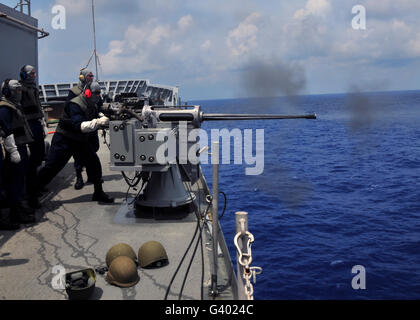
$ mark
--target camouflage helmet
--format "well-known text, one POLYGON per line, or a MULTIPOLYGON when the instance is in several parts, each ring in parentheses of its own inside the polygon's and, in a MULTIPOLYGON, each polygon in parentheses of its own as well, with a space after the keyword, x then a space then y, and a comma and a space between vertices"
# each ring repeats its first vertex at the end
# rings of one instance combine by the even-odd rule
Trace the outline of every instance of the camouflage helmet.
POLYGON ((106 281, 111 284, 121 287, 126 288, 131 287, 137 284, 140 279, 138 275, 137 269, 136 265, 132 259, 126 256, 121 256, 114 259, 111 264, 108 272, 106 277, 106 281))
POLYGON ((156 241, 150 241, 143 244, 140 248, 138 252, 138 260, 142 268, 149 268, 160 267, 168 264, 168 257, 166 252, 162 244, 156 241))
POLYGON ((109 268, 111 264, 114 259, 121 256, 126 256, 130 258, 135 262, 136 262, 136 255, 132 247, 127 244, 123 243, 120 243, 115 245, 110 249, 109 250, 106 255, 106 263, 109 268))

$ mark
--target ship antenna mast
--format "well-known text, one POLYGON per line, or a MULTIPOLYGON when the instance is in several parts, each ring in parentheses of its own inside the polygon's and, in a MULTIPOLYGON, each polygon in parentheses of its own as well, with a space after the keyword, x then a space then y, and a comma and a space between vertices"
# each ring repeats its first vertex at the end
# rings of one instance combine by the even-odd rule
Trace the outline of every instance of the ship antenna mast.
POLYGON ((98 60, 96 42, 96 27, 95 23, 94 6, 94 0, 92 0, 92 20, 93 26, 94 44, 94 53, 93 53, 95 57, 96 76, 96 78, 97 82, 99 80, 98 69, 98 60))
POLYGON ((19 0, 18 4, 13 8, 15 9, 20 8, 20 12, 24 13, 23 7, 26 6, 27 6, 27 15, 31 16, 31 0, 19 0))

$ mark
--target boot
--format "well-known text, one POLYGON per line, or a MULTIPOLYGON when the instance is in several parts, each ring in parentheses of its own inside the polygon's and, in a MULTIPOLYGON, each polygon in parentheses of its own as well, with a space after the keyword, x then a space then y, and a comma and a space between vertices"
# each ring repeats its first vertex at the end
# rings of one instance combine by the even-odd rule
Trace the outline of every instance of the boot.
POLYGON ((96 201, 104 203, 113 203, 114 201, 114 199, 109 197, 103 190, 102 187, 102 183, 99 183, 94 185, 94 193, 92 197, 92 201, 96 201))
POLYGON ((76 170, 76 178, 77 178, 76 182, 74 186, 75 189, 78 190, 82 189, 84 187, 84 183, 82 175, 82 171, 78 170, 76 170))
POLYGON ((33 196, 29 198, 27 202, 28 202, 29 207, 35 209, 39 209, 41 208, 41 204, 39 200, 36 196, 33 196))
POLYGON ((36 219, 34 214, 34 210, 25 206, 24 206, 22 202, 19 202, 13 205, 12 205, 10 210, 11 216, 11 221, 14 222, 18 222, 26 224, 27 223, 32 223, 36 222, 36 219))
POLYGON ((42 197, 44 193, 48 192, 49 190, 49 189, 45 187, 41 187, 40 189, 36 191, 36 197, 42 197))
POLYGON ((12 231, 17 230, 20 228, 20 224, 16 222, 12 222, 11 220, 10 213, 10 209, 8 208, 3 208, 1 209, 0 210, 0 230, 12 231))
POLYGON ((13 231, 18 230, 20 229, 20 225, 21 224, 12 222, 9 220, 0 220, 0 230, 9 231, 13 231))

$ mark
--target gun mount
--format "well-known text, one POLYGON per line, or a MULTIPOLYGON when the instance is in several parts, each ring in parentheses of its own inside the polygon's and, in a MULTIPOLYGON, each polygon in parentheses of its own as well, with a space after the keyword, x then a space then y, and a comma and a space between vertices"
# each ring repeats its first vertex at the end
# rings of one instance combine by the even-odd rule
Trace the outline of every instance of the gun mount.
POLYGON ((199 179, 200 171, 199 155, 200 155, 199 137, 195 134, 191 139, 190 132, 201 127, 202 122, 207 121, 236 120, 257 120, 316 119, 316 114, 302 115, 214 114, 203 112, 200 106, 192 106, 172 107, 144 105, 140 107, 135 105, 127 106, 127 104, 118 103, 109 105, 108 110, 112 110, 111 119, 109 123, 111 160, 110 169, 114 171, 122 171, 127 183, 132 187, 142 181, 142 191, 136 199, 136 215, 145 212, 160 210, 167 212, 172 210, 176 211, 181 207, 183 211, 192 204, 194 197, 188 185, 194 183, 199 179), (136 172, 135 179, 127 179, 124 172, 136 172))

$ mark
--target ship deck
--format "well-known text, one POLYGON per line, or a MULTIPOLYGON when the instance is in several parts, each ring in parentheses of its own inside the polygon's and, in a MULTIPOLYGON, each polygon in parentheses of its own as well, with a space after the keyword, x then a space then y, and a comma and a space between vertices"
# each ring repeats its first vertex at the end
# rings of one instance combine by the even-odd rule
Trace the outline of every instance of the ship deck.
MULTIPOLYGON (((128 187, 120 173, 109 170, 109 151, 102 141, 98 154, 102 163, 104 190, 116 200, 113 205, 103 205, 90 201, 94 186, 88 184, 81 190, 74 190, 75 176, 72 159, 48 186, 49 191, 41 198, 43 207, 36 212, 38 222, 30 225, 23 225, 19 231, 0 231, 0 299, 15 300, 68 300, 65 290, 54 289, 52 284, 57 274, 53 273, 55 266, 63 266, 67 273, 87 268, 105 267, 105 254, 113 245, 123 242, 131 245, 136 253, 143 243, 151 240, 160 241, 168 253, 169 265, 156 269, 137 269, 141 280, 133 287, 124 289, 108 284, 105 280, 105 275, 96 274, 96 287, 91 299, 118 300, 162 300, 170 282, 193 236, 197 223, 196 216, 193 212, 180 219, 171 219, 161 220, 136 218, 133 213, 133 206, 126 203, 126 195, 128 187)), ((219 253, 218 284, 225 287, 217 299, 235 299, 235 281, 230 258, 223 237, 219 245, 219 253)), ((192 264, 181 298, 183 300, 197 300, 201 298, 201 289, 202 265, 200 248, 198 249, 192 264)), ((211 227, 206 227, 203 235, 204 261, 204 276, 203 291, 204 299, 214 299, 208 295, 211 276, 211 227)), ((193 244, 180 269, 168 295, 168 299, 178 299, 183 280, 194 248, 193 244)), ((207 206, 204 200, 208 190, 204 177, 192 186, 192 190, 201 201, 200 207, 203 212, 207 206)), ((84 171, 84 180, 88 179, 84 171)))

